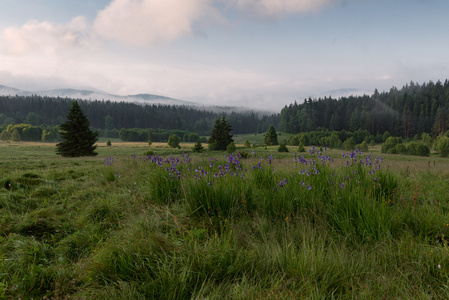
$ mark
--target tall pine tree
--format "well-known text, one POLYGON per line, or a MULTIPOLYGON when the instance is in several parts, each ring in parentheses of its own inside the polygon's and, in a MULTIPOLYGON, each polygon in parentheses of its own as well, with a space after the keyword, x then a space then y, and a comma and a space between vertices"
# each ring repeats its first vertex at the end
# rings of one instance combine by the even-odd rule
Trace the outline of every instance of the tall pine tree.
POLYGON ((231 125, 227 122, 224 116, 221 119, 217 118, 208 141, 209 146, 209 150, 225 150, 229 144, 233 142, 232 136, 230 132, 232 129, 231 125))
POLYGON ((92 131, 89 127, 90 123, 89 121, 82 111, 77 101, 74 101, 67 116, 67 121, 60 125, 60 134, 64 141, 56 145, 57 149, 57 154, 68 157, 90 156, 94 156, 98 154, 94 150, 98 147, 94 144, 98 141, 98 133, 92 131))

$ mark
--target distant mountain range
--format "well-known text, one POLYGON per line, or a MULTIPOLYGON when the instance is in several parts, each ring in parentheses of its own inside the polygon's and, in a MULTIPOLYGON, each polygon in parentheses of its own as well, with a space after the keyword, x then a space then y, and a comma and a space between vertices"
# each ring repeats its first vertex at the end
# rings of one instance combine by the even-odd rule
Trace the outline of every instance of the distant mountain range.
POLYGON ((329 96, 335 99, 338 99, 343 97, 356 96, 371 95, 375 92, 374 91, 370 91, 358 89, 350 88, 344 88, 340 89, 337 89, 324 92, 311 96, 309 96, 313 99, 318 98, 330 97, 329 96))
POLYGON ((82 90, 68 88, 64 89, 58 89, 35 91, 28 91, 1 85, 0 86, 0 96, 28 96, 35 95, 53 97, 67 98, 89 100, 101 100, 117 102, 129 102, 145 104, 181 105, 190 106, 199 106, 200 104, 193 102, 181 100, 153 94, 141 94, 122 96, 110 94, 102 91, 82 90))

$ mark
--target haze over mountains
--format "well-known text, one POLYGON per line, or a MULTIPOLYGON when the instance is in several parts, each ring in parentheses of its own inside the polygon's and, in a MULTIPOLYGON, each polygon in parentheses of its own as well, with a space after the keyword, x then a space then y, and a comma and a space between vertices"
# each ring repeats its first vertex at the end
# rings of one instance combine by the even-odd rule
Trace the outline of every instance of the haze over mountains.
POLYGON ((66 98, 89 100, 101 100, 119 102, 129 102, 147 104, 181 105, 192 106, 200 106, 201 104, 189 101, 186 101, 158 95, 150 94, 139 94, 122 96, 111 94, 101 91, 71 89, 71 88, 34 91, 28 91, 6 86, 0 85, 0 96, 6 96, 10 95, 26 96, 37 95, 42 96, 66 98))
MULTIPOLYGON (((117 102, 129 102, 141 104, 156 104, 169 105, 200 106, 212 108, 212 106, 196 102, 182 100, 164 96, 151 94, 142 94, 128 95, 124 96, 111 94, 100 90, 77 89, 67 88, 45 90, 33 91, 24 90, 2 85, 0 85, 0 96, 29 96, 34 95, 65 98, 88 100, 101 100, 117 102)), ((286 103, 287 106, 295 101, 300 102, 306 98, 310 98, 314 99, 327 97, 331 97, 337 99, 343 97, 367 95, 372 95, 374 92, 359 89, 349 88, 343 88, 334 90, 322 92, 304 97, 298 96, 296 99, 292 98, 290 103, 286 103)), ((214 107, 220 107, 226 111, 236 106, 222 104, 214 107)), ((261 110, 256 107, 250 107, 245 103, 241 103, 240 107, 246 110, 250 109, 261 110)), ((267 108, 263 111, 268 112, 267 108)), ((269 111, 275 111, 273 108, 269 111)))

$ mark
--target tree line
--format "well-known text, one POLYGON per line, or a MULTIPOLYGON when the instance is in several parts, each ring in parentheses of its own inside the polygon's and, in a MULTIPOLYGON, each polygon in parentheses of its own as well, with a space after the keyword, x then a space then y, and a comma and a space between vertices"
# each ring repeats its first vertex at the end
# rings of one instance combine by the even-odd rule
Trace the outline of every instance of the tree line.
POLYGON ((416 135, 420 136, 423 133, 429 133, 435 136, 447 131, 449 118, 449 83, 447 79, 443 84, 440 80, 435 83, 430 81, 421 85, 411 82, 400 89, 393 87, 387 92, 379 93, 376 89, 373 95, 354 96, 344 97, 337 100, 330 97, 314 99, 305 99, 302 104, 294 103, 284 107, 281 112, 278 130, 293 133, 314 131, 321 129, 326 129, 330 131, 340 131, 344 130, 352 132, 359 130, 366 130, 372 135, 382 134, 388 131, 391 135, 409 139, 416 135))
MULTIPOLYGON (((185 106, 164 105, 160 104, 144 105, 126 102, 114 102, 102 100, 77 100, 80 107, 90 121, 90 126, 97 130, 103 131, 104 136, 117 137, 121 129, 148 129, 179 130, 196 133, 200 135, 208 135, 216 119, 225 114, 227 119, 233 128, 233 132, 237 134, 261 132, 267 131, 270 125, 279 123, 280 114, 263 115, 253 111, 243 112, 238 112, 230 108, 222 108, 220 112, 210 109, 185 106)), ((31 96, 15 96, 0 96, 0 131, 4 130, 8 125, 22 123, 43 128, 49 128, 62 124, 65 120, 66 113, 75 99, 48 97, 35 95, 31 96)))

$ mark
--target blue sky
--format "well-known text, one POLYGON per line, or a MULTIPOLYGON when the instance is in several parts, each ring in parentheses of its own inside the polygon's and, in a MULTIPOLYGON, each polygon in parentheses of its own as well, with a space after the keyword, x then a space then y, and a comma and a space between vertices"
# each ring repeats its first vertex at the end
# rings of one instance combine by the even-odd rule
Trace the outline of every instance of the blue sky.
POLYGON ((143 93, 151 93, 213 105, 234 105, 278 110, 284 106, 309 96, 324 95, 332 90, 350 88, 369 93, 376 89, 388 91, 392 86, 400 87, 409 82, 443 81, 449 77, 449 1, 443 0, 141 0, 0 0, 0 84, 28 90, 37 90, 59 88, 93 88, 120 95, 143 93))

